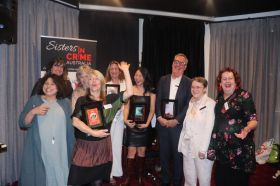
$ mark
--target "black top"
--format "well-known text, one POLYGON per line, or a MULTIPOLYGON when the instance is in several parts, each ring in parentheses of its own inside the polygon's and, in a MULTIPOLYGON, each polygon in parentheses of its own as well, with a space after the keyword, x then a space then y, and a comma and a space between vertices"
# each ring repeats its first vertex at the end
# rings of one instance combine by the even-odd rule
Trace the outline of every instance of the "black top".
MULTIPOLYGON (((130 99, 129 105, 130 104, 129 108, 129 112, 128 119, 131 120, 135 120, 133 121, 137 124, 145 124, 149 115, 150 109, 150 96, 139 96, 133 95, 130 99), (138 115, 134 112, 138 112, 136 107, 137 107, 142 110, 139 112, 142 112, 144 118, 143 119, 137 119, 135 118, 135 114, 138 115), (141 120, 143 121, 140 121, 141 120)), ((142 131, 146 129, 140 129, 136 127, 135 127, 130 130, 136 130, 133 132, 142 131)))
POLYGON ((246 172, 253 172, 255 168, 255 147, 253 139, 254 134, 254 130, 247 134, 246 138, 242 140, 236 137, 234 133, 240 133, 243 128, 247 126, 247 122, 253 120, 257 120, 255 106, 252 97, 250 93, 241 89, 237 89, 231 96, 224 100, 223 94, 219 94, 216 99, 217 103, 215 107, 215 121, 211 139, 208 151, 208 159, 212 160, 217 159, 221 163, 229 166, 234 169, 240 169, 246 172))
MULTIPOLYGON (((123 92, 122 92, 118 94, 111 94, 106 96, 106 100, 103 104, 103 113, 105 121, 104 127, 106 128, 110 130, 111 124, 117 112, 121 107, 123 98, 123 92)), ((72 117, 76 117, 80 119, 81 121, 85 122, 83 116, 82 109, 84 105, 88 105, 93 102, 97 102, 93 100, 88 96, 81 96, 83 97, 79 97, 76 103, 74 111, 72 115, 72 117)), ((80 131, 79 129, 75 128, 75 137, 77 138, 86 140, 91 141, 97 141, 105 138, 100 138, 91 136, 85 133, 80 131)))

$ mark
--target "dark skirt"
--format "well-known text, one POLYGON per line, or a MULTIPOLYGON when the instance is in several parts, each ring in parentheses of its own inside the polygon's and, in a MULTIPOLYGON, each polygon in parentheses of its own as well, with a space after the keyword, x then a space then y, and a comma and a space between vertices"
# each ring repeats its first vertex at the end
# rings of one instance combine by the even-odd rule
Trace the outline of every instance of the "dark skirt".
POLYGON ((149 127, 144 129, 140 129, 136 128, 130 129, 132 128, 127 127, 124 136, 125 134, 124 141, 124 145, 128 147, 146 147, 148 145, 149 135, 150 128, 149 127))
POLYGON ((70 172, 69 171, 68 185, 82 185, 86 184, 91 183, 97 180, 104 180, 105 182, 109 182, 110 180, 110 174, 112 166, 112 162, 108 162, 108 163, 93 167, 82 167, 74 165, 71 165, 70 172))
POLYGON ((68 185, 81 185, 93 182, 100 179, 109 182, 110 178, 110 174, 112 166, 112 157, 111 140, 110 136, 98 141, 89 141, 85 140, 77 139, 74 149, 73 157, 68 179, 68 185))

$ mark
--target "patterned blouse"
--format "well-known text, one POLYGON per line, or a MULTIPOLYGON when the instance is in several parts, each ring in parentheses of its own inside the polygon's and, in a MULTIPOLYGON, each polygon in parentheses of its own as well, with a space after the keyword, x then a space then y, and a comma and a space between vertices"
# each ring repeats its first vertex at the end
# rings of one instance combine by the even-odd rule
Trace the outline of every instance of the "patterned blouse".
POLYGON ((247 126, 247 122, 253 120, 257 120, 255 106, 252 97, 250 93, 242 89, 238 89, 228 98, 224 100, 223 94, 218 94, 216 101, 217 103, 215 107, 215 122, 208 151, 208 159, 212 160, 216 160, 220 163, 228 166, 234 169, 239 169, 249 173, 254 171, 256 163, 255 158, 255 145, 253 139, 254 135, 254 131, 249 132, 245 139, 240 139, 235 136, 234 133, 240 133, 243 128, 247 126))

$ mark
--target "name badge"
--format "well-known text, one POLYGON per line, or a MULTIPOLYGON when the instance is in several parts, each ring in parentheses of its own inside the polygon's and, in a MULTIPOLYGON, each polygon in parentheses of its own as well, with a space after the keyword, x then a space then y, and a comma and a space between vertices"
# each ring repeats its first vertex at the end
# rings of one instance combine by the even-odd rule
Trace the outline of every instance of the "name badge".
POLYGON ((103 106, 105 110, 108 109, 112 108, 112 104, 105 104, 107 105, 103 105, 103 106))
POLYGON ((228 102, 225 102, 224 105, 225 110, 228 110, 229 108, 228 102))

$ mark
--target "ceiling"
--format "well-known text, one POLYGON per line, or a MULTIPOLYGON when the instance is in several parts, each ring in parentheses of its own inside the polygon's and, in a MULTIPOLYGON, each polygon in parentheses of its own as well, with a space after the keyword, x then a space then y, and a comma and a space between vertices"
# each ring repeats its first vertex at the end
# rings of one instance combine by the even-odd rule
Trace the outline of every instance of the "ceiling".
POLYGON ((220 17, 241 15, 248 14, 267 12, 274 11, 280 11, 280 0, 79 0, 80 5, 96 5, 101 6, 120 7, 136 9, 148 10, 168 12, 183 14, 187 14, 203 16, 212 17, 220 17))

